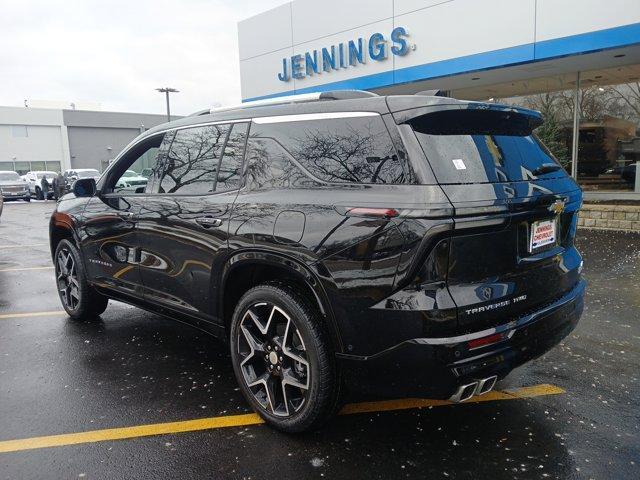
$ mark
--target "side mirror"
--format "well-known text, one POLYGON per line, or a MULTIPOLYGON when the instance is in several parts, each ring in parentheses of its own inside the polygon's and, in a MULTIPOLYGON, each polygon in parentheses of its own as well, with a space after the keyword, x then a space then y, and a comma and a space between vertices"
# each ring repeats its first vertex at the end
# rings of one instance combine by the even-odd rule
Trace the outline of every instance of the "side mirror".
POLYGON ((89 197, 93 196, 96 192, 96 184, 95 179, 91 178, 77 179, 73 184, 73 192, 76 197, 89 197))

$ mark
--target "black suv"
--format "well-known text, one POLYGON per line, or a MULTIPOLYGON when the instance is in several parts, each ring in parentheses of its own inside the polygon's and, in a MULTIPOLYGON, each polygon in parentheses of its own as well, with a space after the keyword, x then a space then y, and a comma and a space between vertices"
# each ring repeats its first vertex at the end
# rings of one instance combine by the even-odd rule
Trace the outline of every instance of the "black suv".
POLYGON ((344 391, 387 396, 419 395, 461 401, 488 391, 515 367, 548 351, 574 328, 582 312, 585 283, 581 280, 582 260, 573 243, 582 192, 531 131, 543 122, 539 113, 510 106, 469 102, 429 95, 381 96, 359 91, 339 91, 245 104, 238 107, 203 112, 151 129, 132 141, 99 179, 78 179, 72 192, 59 202, 50 222, 50 242, 62 304, 72 319, 101 315, 110 297, 187 322, 228 341, 236 377, 249 403, 269 423, 284 431, 300 431, 317 426, 337 410, 344 391), (148 184, 133 191, 116 191, 119 178, 129 170, 138 171, 153 169, 148 184))

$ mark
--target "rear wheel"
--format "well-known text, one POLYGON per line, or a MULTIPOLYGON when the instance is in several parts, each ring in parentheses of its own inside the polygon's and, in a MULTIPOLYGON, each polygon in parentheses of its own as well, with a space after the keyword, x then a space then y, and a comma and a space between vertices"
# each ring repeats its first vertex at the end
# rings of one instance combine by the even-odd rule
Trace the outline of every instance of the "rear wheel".
POLYGON ((328 336, 315 310, 307 299, 284 284, 264 284, 249 290, 239 301, 234 312, 231 328, 231 352, 234 371, 243 393, 251 405, 271 426, 286 432, 299 432, 319 427, 334 413, 338 404, 339 385, 328 336))
POLYGON ((36 199, 39 200, 43 200, 44 198, 42 190, 40 188, 36 187, 36 199))
POLYGON ((55 251, 55 269, 57 289, 63 306, 68 315, 75 320, 82 320, 95 318, 105 311, 109 299, 97 293, 87 282, 84 268, 77 247, 71 242, 65 239, 60 241, 55 251))
POLYGON ((24 197, 24 201, 29 202, 30 202, 31 198, 30 196, 26 196, 28 197, 24 197))

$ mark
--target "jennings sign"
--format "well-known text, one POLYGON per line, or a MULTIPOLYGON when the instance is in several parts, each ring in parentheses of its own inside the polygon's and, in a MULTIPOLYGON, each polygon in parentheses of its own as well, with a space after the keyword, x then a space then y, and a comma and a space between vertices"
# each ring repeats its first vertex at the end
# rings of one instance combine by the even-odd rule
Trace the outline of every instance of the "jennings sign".
POLYGON ((283 58, 282 63, 282 70, 278 75, 279 81, 288 82, 292 78, 300 79, 324 72, 329 72, 366 63, 368 59, 375 61, 382 61, 388 58, 389 54, 400 56, 406 55, 411 48, 405 39, 408 35, 404 27, 397 27, 392 30, 388 40, 382 33, 374 33, 368 39, 360 37, 355 40, 351 40, 327 47, 283 58))

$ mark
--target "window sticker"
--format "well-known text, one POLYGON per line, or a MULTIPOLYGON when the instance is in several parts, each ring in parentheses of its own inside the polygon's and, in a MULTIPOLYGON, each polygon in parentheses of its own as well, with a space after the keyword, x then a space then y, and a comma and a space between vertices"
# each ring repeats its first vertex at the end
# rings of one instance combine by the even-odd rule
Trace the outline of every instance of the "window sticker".
POLYGON ((463 160, 461 159, 452 159, 454 166, 457 170, 466 170, 466 166, 463 160))

